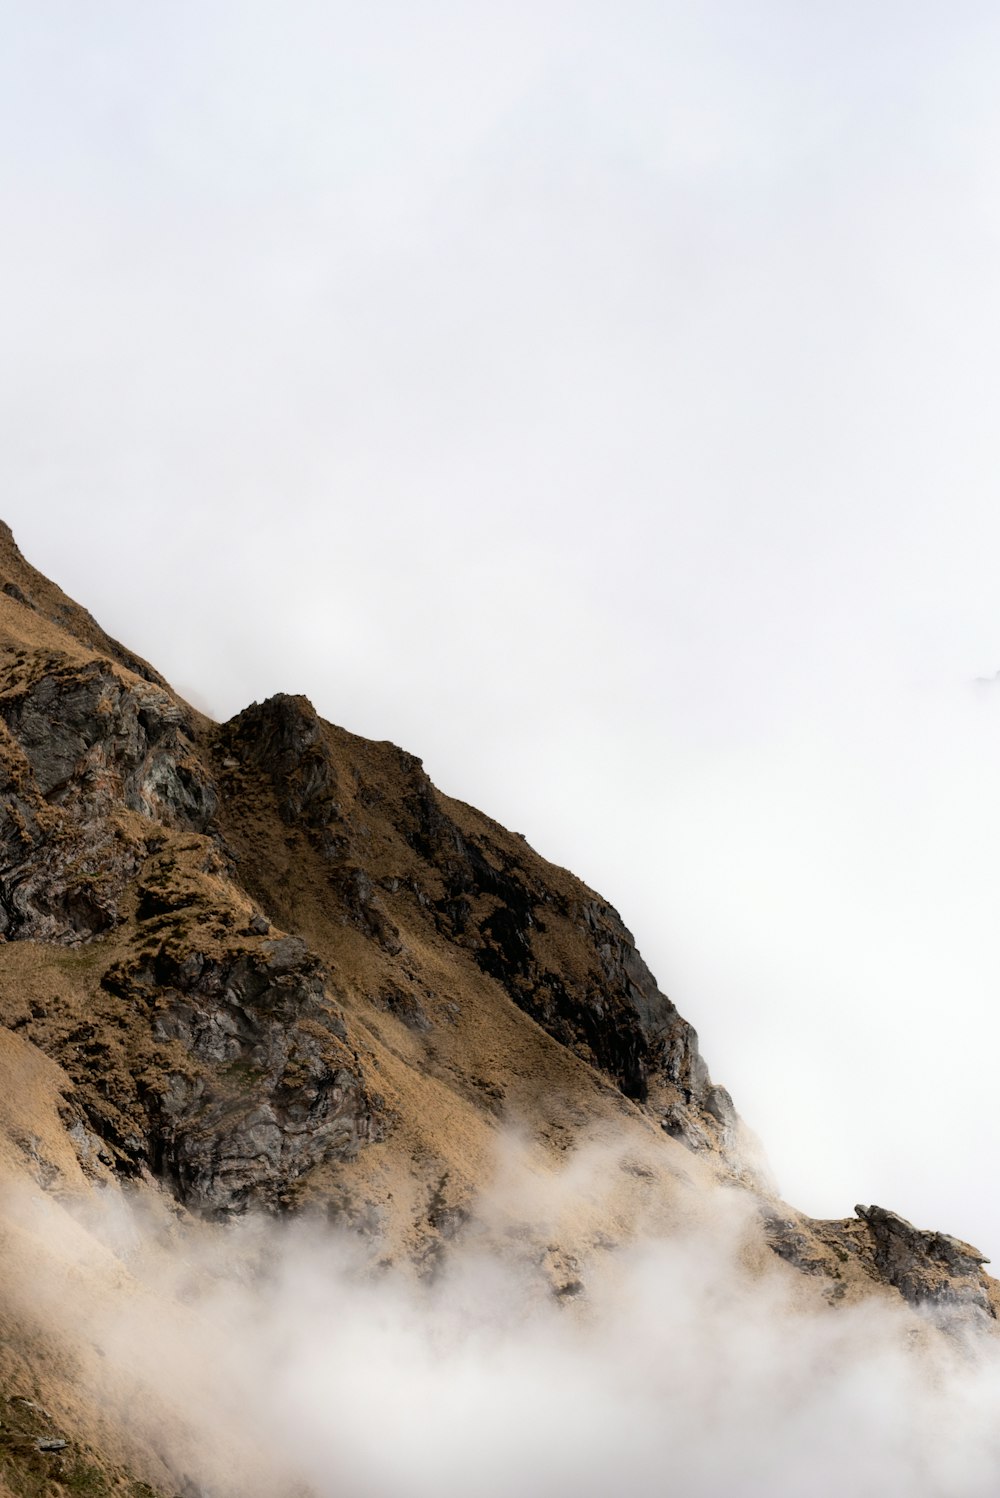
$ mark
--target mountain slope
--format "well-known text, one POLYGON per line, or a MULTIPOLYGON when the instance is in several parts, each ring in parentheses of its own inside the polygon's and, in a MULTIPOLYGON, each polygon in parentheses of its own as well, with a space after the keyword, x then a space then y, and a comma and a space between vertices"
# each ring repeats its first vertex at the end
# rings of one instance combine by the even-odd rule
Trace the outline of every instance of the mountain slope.
MULTIPOLYGON (((0 532, 0 1057, 8 1078, 0 1144, 3 1175, 75 1202, 96 1191, 167 1192, 182 1215, 226 1222, 252 1211, 314 1213, 361 1230, 384 1255, 434 1272, 476 1216, 476 1201, 513 1137, 526 1168, 542 1181, 585 1140, 613 1143, 612 1179, 599 1207, 581 1200, 555 1233, 534 1235, 514 1206, 507 1228, 543 1268, 556 1294, 577 1293, 580 1258, 627 1240, 639 1221, 668 1227, 697 1215, 704 1191, 722 1180, 747 1195, 762 1256, 773 1250, 808 1291, 834 1303, 875 1294, 993 1324, 998 1293, 975 1249, 871 1207, 849 1220, 816 1224, 776 1200, 726 1090, 712 1083, 693 1030, 659 989, 615 910, 573 875, 546 862, 522 838, 434 789, 415 756, 324 723, 305 698, 279 695, 218 726, 190 709, 150 667, 106 636, 93 619, 23 561, 6 526, 0 532)), ((29 1375, 108 1455, 101 1470, 125 1492, 127 1448, 44 1362, 23 1305, 12 1291, 5 1311, 7 1392, 29 1375)), ((140 1445, 138 1462, 154 1481, 165 1481, 164 1461, 140 1445)))

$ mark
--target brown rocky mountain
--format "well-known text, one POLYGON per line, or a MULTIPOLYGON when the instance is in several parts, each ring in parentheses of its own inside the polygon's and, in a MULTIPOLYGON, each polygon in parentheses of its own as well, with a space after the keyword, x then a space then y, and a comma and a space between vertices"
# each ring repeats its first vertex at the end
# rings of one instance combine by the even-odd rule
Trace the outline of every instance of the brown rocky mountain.
MULTIPOLYGON (((11 1193, 21 1185, 72 1213, 95 1195, 121 1191, 172 1204, 171 1219, 228 1222, 249 1213, 318 1215, 358 1230, 388 1259, 432 1275, 473 1223, 477 1195, 495 1170, 499 1141, 515 1136, 526 1168, 543 1182, 583 1140, 614 1142, 613 1179, 599 1209, 581 1200, 553 1234, 510 1219, 511 1242, 541 1266, 558 1297, 579 1296, 586 1256, 628 1238, 640 1218, 667 1228, 696 1214, 703 1189, 719 1181, 744 1194, 758 1226, 750 1257, 776 1255, 804 1292, 835 1304, 881 1296, 992 1326, 1000 1298, 975 1249, 873 1206, 831 1223, 809 1220, 777 1200, 726 1090, 711 1081, 693 1030, 658 987, 616 911, 591 889, 479 812, 436 791, 414 755, 324 723, 304 697, 278 695, 219 726, 198 713, 24 560, 6 526, 0 532, 0 1080, 0 1172, 11 1193)), ((41 1229, 9 1212, 0 1225, 8 1269, 0 1309, 0 1492, 170 1492, 181 1482, 170 1454, 102 1414, 93 1350, 68 1329, 56 1336, 31 1300, 31 1272, 54 1253, 41 1229)), ((84 1272, 84 1294, 100 1296, 122 1270, 102 1248, 84 1272)))

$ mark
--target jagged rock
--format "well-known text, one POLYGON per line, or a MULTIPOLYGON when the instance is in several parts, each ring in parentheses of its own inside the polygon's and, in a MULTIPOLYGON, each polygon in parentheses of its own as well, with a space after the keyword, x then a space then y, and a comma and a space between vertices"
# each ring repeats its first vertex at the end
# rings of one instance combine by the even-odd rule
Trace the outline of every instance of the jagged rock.
POLYGON ((767 1240, 774 1252, 801 1272, 828 1280, 827 1297, 834 1303, 845 1295, 849 1278, 856 1282, 859 1269, 866 1279, 894 1289, 909 1304, 932 1314, 937 1323, 950 1329, 994 1327, 998 1287, 981 1268, 988 1261, 971 1246, 945 1234, 920 1230, 896 1214, 877 1206, 857 1206, 854 1219, 814 1220, 771 1198, 762 1198, 759 1204, 761 1220, 767 1240))
POLYGON ((912 1305, 964 1309, 991 1318, 995 1316, 982 1266, 989 1261, 974 1247, 946 1234, 918 1229, 897 1214, 877 1206, 857 1206, 854 1210, 870 1231, 876 1266, 886 1281, 896 1287, 912 1305))
POLYGON ((323 967, 299 938, 283 937, 215 955, 200 950, 176 938, 154 955, 112 968, 102 979, 106 989, 146 1012, 152 1036, 202 1065, 167 1070, 159 1084, 147 1081, 143 1096, 150 1127, 145 1152, 149 1167, 172 1182, 181 1200, 197 1209, 227 1215, 253 1206, 273 1211, 287 1205, 295 1183, 315 1165, 350 1158, 379 1131, 372 1103, 350 1048, 341 1014, 326 992, 323 967))
MULTIPOLYGON (((830 1274, 831 1268, 829 1256, 824 1244, 811 1229, 811 1222, 792 1212, 777 1210, 773 1204, 765 1203, 762 1207, 761 1218, 768 1244, 777 1255, 803 1273, 813 1276, 830 1274)), ((843 1249, 840 1254, 846 1259, 843 1249)))
POLYGON ((299 823, 326 835, 325 848, 335 841, 331 830, 341 819, 335 766, 324 748, 323 723, 306 697, 278 694, 261 704, 252 704, 225 726, 223 742, 231 747, 232 756, 225 761, 231 765, 252 764, 265 771, 275 789, 282 816, 289 823, 299 823))
POLYGON ((206 828, 217 803, 214 788, 193 751, 191 726, 176 703, 157 685, 124 677, 111 663, 97 660, 81 666, 42 661, 40 670, 8 669, 0 687, 0 787, 5 795, 0 817, 0 935, 76 943, 108 929, 117 921, 121 895, 136 873, 146 852, 127 813, 173 827, 206 828))

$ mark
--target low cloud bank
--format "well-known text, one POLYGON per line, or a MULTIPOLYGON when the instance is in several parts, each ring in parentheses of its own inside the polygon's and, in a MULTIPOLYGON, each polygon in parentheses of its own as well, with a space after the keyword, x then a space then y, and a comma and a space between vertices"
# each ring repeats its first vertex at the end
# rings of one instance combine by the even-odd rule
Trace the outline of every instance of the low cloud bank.
MULTIPOLYGON (((751 1216, 743 1192, 720 1189, 708 1195, 699 1218, 668 1237, 648 1234, 625 1246, 598 1247, 553 1291, 551 1227, 534 1184, 523 1195, 532 1219, 516 1224, 489 1199, 427 1274, 380 1261, 378 1247, 309 1222, 279 1224, 249 1219, 224 1230, 190 1223, 108 1193, 84 1218, 41 1196, 16 1206, 19 1228, 45 1240, 62 1274, 38 1268, 31 1293, 54 1327, 71 1321, 115 1374, 103 1395, 175 1472, 179 1491, 222 1498, 315 1494, 317 1498, 578 1498, 625 1492, 636 1498, 823 1498, 835 1494, 965 1498, 996 1494, 1000 1482, 1000 1352, 989 1335, 942 1330, 881 1294, 853 1306, 827 1307, 818 1287, 779 1264, 760 1266, 752 1247, 751 1216), (101 1292, 80 1297, 89 1276, 101 1292)), ((576 1191, 584 1174, 579 1158, 570 1170, 576 1191)), ((516 1175, 508 1170, 504 1191, 516 1195, 516 1175)), ((601 1191, 595 1165, 585 1189, 601 1191)), ((553 1191, 565 1205, 565 1177, 553 1191)))

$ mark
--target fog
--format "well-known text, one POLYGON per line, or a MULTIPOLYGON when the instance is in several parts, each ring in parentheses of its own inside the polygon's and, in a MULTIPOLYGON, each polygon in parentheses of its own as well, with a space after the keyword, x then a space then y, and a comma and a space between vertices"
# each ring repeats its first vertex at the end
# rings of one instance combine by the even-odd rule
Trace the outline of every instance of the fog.
POLYGON ((585 3, 177 3, 166 7, 7 0, 0 62, 2 511, 31 559, 216 716, 278 690, 305 691, 334 722, 420 753, 441 788, 481 806, 612 899, 767 1151, 787 1197, 817 1215, 841 1215, 861 1198, 1000 1251, 995 1093, 1000 713, 996 482, 1000 300, 996 278, 999 19, 987 4, 585 3))
POLYGON ((326 1225, 245 1219, 225 1229, 169 1221, 161 1205, 112 1191, 73 1208, 51 1196, 7 1196, 3 1216, 47 1246, 33 1255, 27 1296, 33 1316, 49 1327, 47 1357, 69 1336, 101 1349, 96 1374, 77 1356, 104 1419, 123 1418, 137 1446, 161 1453, 178 1488, 209 1498, 269 1498, 309 1492, 319 1498, 483 1498, 690 1494, 697 1498, 826 1498, 838 1494, 963 1498, 995 1494, 1000 1448, 995 1416, 1000 1370, 995 1339, 966 1324, 918 1318, 893 1292, 837 1308, 826 1305, 817 1285, 757 1249, 750 1200, 741 1192, 716 1188, 667 1236, 648 1229, 580 1260, 580 1293, 558 1300, 542 1270, 544 1245, 561 1232, 560 1214, 582 1192, 599 1201, 622 1162, 608 1146, 583 1150, 546 1194, 509 1159, 434 1273, 419 1278, 405 1263, 387 1264, 378 1243, 353 1241, 326 1225), (101 1244, 114 1254, 109 1275, 101 1244))

